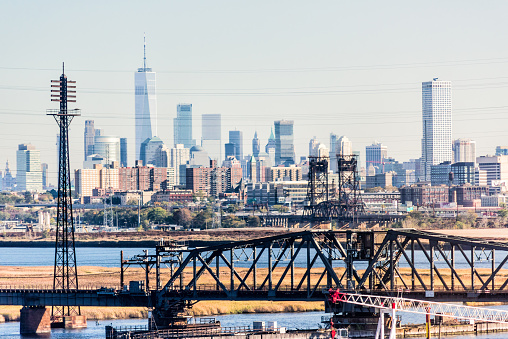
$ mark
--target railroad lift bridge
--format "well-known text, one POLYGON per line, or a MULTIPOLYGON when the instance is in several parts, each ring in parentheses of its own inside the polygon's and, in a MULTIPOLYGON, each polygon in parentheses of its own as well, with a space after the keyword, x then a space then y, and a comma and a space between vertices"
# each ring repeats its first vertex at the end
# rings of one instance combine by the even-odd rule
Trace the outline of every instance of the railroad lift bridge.
MULTIPOLYGON (((65 306, 143 306, 152 309, 153 320, 159 328, 170 327, 186 322, 186 310, 200 300, 229 300, 318 301, 328 302, 330 288, 342 292, 379 297, 396 297, 401 290, 405 298, 433 302, 508 301, 508 272, 505 268, 508 257, 508 244, 410 229, 394 229, 387 231, 357 230, 334 231, 314 230, 291 232, 280 235, 203 247, 192 248, 162 241, 156 248, 155 254, 145 253, 122 261, 122 274, 128 266, 139 265, 147 270, 146 277, 156 280, 152 287, 147 279, 143 288, 126 288, 125 281, 119 289, 14 289, 0 288, 0 305, 23 305, 28 307, 65 306)), ((373 308, 347 303, 337 307, 326 306, 338 319, 337 324, 347 324, 357 319, 370 317, 375 325, 379 316, 373 308)))

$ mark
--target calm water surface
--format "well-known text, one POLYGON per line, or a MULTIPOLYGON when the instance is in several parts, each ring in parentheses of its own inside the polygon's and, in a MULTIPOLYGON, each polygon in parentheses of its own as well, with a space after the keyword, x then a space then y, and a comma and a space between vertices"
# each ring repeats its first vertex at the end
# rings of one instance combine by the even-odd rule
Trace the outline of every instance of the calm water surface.
MULTIPOLYGON (((318 312, 308 312, 304 313, 286 313, 264 314, 249 314, 231 315, 215 316, 219 320, 224 327, 231 326, 252 326, 252 321, 277 321, 278 326, 282 326, 292 329, 313 329, 318 328, 322 317, 326 313, 318 312)), ((100 321, 98 325, 93 321, 88 321, 88 328, 80 330, 76 330, 54 329, 48 338, 54 339, 73 338, 79 339, 86 338, 104 338, 105 334, 105 326, 110 325, 117 327, 122 326, 147 325, 147 319, 130 319, 128 320, 108 320, 100 321)), ((19 335, 19 322, 11 322, 9 323, 0 324, 0 338, 31 338, 19 335)), ((453 339, 470 339, 474 338, 479 339, 499 339, 508 337, 508 332, 480 335, 467 335, 443 337, 453 339)), ((420 317, 409 314, 403 314, 403 322, 413 322, 418 321, 420 317)))

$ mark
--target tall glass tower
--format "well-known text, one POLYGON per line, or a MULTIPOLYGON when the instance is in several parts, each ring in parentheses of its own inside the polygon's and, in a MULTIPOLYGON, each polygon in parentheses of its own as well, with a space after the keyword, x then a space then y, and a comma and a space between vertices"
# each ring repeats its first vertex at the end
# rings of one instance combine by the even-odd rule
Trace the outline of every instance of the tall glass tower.
POLYGON ((143 67, 138 69, 138 70, 135 74, 135 154, 136 160, 140 160, 140 148, 143 141, 152 138, 154 130, 157 135, 156 127, 157 121, 156 81, 156 74, 151 68, 147 68, 146 61, 146 40, 145 38, 144 49, 143 67))
POLYGON ((218 164, 222 163, 221 131, 221 114, 202 114, 202 135, 201 146, 207 151, 209 155, 212 160, 217 160, 218 164))
POLYGON ((275 132, 275 166, 282 164, 287 165, 295 164, 294 157, 295 159, 294 143, 293 124, 294 124, 292 120, 283 120, 274 122, 275 132))
POLYGON ((431 81, 422 83, 422 104, 423 126, 422 149, 422 171, 421 175, 424 180, 430 180, 430 169, 431 165, 436 165, 446 161, 453 162, 452 139, 452 103, 451 82, 439 80, 435 78, 431 81))
POLYGON ((235 145, 235 158, 240 161, 244 160, 243 159, 243 133, 244 132, 235 130, 233 131, 229 131, 229 143, 231 143, 235 145))
POLYGON ((93 154, 93 149, 94 139, 95 135, 94 120, 87 120, 85 121, 84 142, 84 160, 86 160, 89 155, 93 154))
POLYGON ((20 144, 16 153, 17 159, 17 190, 19 191, 42 192, 42 173, 40 157, 40 150, 36 150, 34 146, 30 144, 20 144))
POLYGON ((174 120, 174 145, 183 144, 185 148, 190 148, 196 144, 192 138, 192 104, 177 104, 177 116, 174 120))

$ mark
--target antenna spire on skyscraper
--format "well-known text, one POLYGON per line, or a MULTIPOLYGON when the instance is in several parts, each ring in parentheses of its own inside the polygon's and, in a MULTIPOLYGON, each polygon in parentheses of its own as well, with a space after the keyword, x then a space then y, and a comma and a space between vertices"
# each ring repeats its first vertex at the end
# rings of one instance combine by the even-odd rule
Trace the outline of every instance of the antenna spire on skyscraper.
POLYGON ((144 52, 143 67, 146 72, 146 33, 144 33, 144 52))

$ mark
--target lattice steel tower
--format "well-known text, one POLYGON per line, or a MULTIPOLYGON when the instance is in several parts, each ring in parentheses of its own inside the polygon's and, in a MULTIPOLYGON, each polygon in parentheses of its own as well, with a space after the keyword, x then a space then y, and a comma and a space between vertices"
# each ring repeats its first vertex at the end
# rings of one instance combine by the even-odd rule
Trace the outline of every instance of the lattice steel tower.
MULTIPOLYGON (((76 109, 68 110, 68 102, 76 102, 75 81, 68 80, 64 72, 64 68, 59 80, 51 80, 51 101, 55 101, 60 103, 60 108, 57 110, 47 110, 47 115, 53 116, 59 126, 59 159, 58 182, 57 223, 56 233, 54 275, 53 288, 56 290, 78 290, 78 281, 76 260, 72 203, 70 173, 69 150, 69 125, 75 116, 80 116, 80 110, 76 109)), ((60 317, 71 315, 80 315, 80 308, 69 306, 53 306, 52 311, 52 317, 53 321, 58 321, 60 317)))
POLYGON ((359 181, 357 163, 358 165, 357 155, 351 154, 349 155, 337 154, 337 165, 339 177, 338 184, 338 192, 341 211, 341 215, 354 221, 354 218, 359 214, 364 213, 364 205, 360 193, 359 181))

